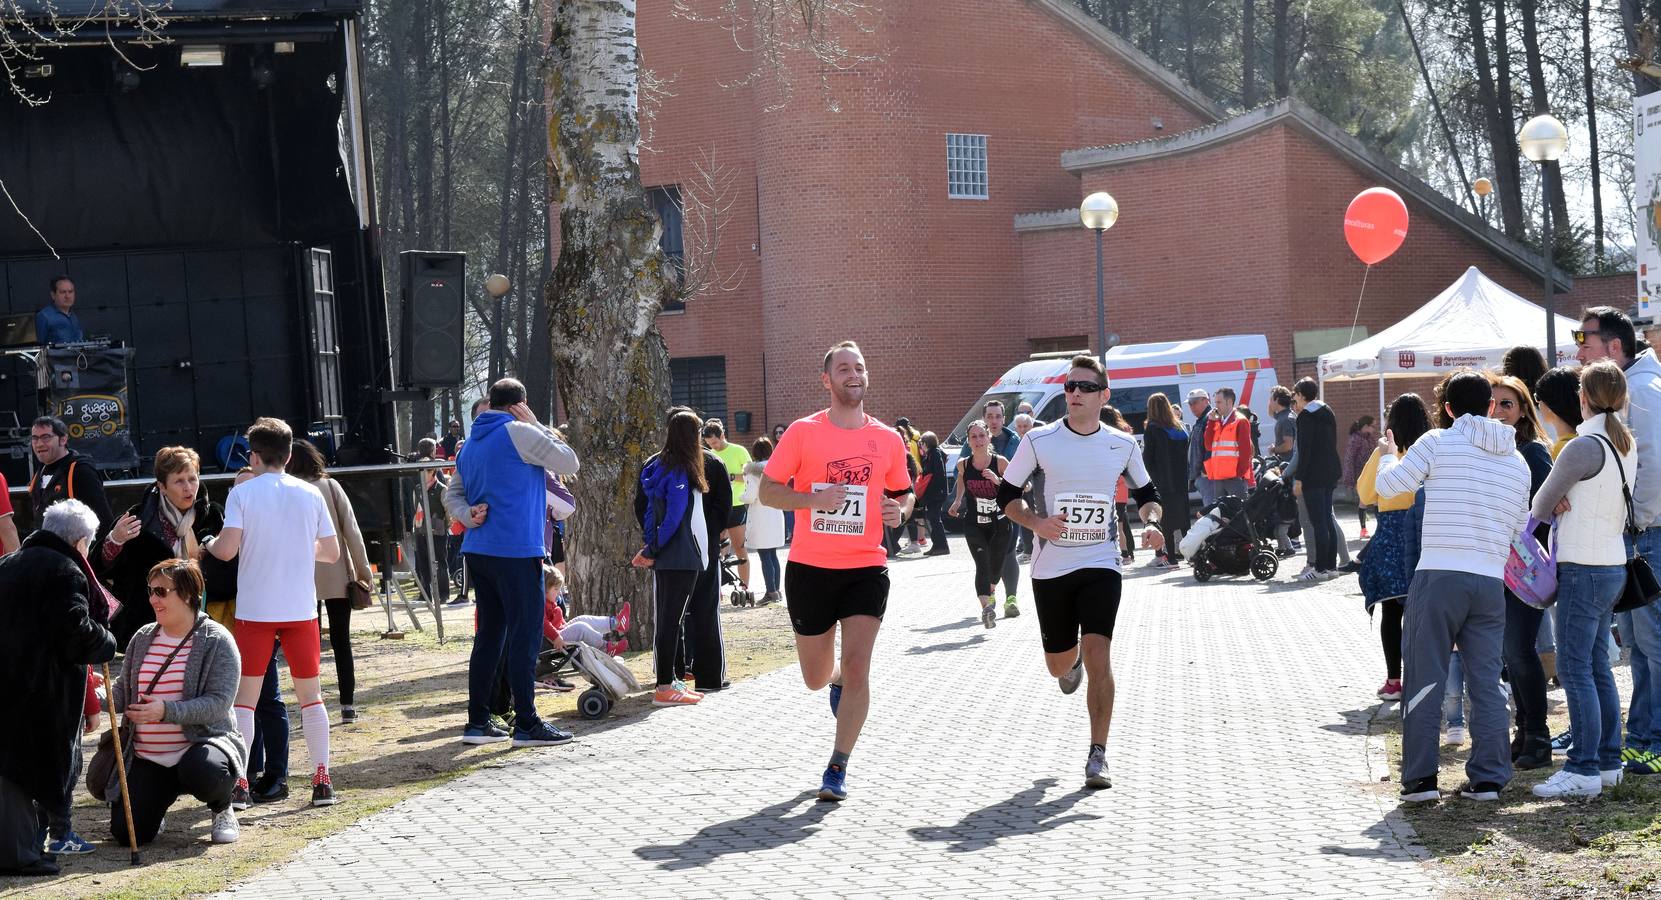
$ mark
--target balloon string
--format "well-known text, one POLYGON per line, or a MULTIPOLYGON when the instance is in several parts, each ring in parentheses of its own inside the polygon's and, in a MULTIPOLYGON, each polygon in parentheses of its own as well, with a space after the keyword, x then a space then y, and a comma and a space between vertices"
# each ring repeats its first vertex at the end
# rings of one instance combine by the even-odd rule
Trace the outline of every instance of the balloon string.
POLYGON ((1352 325, 1349 334, 1348 344, 1354 344, 1354 333, 1358 323, 1360 310, 1363 298, 1364 298, 1368 275, 1370 274, 1371 264, 1367 264, 1364 273, 1363 280, 1352 320, 1352 325))

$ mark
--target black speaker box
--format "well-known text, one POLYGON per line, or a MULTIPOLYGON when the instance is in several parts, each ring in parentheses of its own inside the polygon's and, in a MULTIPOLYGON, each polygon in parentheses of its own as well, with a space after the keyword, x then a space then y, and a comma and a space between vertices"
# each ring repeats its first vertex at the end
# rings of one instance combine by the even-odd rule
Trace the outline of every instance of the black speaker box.
POLYGON ((401 253, 402 285, 401 369, 403 386, 414 388, 438 388, 459 386, 463 378, 463 342, 466 294, 465 276, 466 256, 463 252, 406 251, 401 253))

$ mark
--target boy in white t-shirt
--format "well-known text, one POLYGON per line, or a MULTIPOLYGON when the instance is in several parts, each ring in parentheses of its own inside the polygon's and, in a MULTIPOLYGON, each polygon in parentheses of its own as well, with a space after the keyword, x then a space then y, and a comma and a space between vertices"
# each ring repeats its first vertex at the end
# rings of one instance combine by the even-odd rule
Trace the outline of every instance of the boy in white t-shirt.
MULTIPOLYGON (((309 757, 314 768, 312 806, 327 806, 336 802, 329 774, 329 720, 320 694, 320 639, 314 571, 316 562, 333 563, 341 551, 326 504, 317 487, 284 472, 294 440, 288 424, 273 418, 258 418, 248 430, 252 477, 233 488, 227 498, 223 531, 203 548, 223 562, 239 556, 235 639, 243 662, 234 711, 245 745, 252 746, 255 708, 275 641, 280 638, 299 702, 309 757)), ((250 802, 248 782, 244 778, 236 785, 233 801, 250 802)))

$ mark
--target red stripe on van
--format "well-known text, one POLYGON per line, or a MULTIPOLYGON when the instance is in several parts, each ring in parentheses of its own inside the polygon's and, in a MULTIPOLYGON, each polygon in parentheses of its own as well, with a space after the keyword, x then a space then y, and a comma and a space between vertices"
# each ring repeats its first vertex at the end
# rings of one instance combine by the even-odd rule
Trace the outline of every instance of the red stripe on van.
POLYGON ((1201 373, 1210 373, 1239 371, 1244 368, 1244 360, 1234 360, 1230 361, 1223 361, 1201 362, 1196 364, 1196 372, 1201 373))
POLYGON ((1170 365, 1164 366, 1152 366, 1129 368, 1109 368, 1108 372, 1111 378, 1130 379, 1164 377, 1178 377, 1178 366, 1170 365))
POLYGON ((1247 371, 1241 395, 1240 404, 1249 406, 1252 402, 1253 390, 1254 384, 1258 374, 1257 370, 1247 371))

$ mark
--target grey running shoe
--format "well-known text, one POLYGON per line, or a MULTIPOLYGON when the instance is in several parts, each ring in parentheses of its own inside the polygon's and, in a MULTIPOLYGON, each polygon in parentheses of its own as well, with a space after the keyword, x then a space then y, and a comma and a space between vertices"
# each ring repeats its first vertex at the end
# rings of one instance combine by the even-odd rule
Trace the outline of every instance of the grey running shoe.
POLYGON ((1083 680, 1082 656, 1075 661, 1074 666, 1064 675, 1056 679, 1063 694, 1072 694, 1077 690, 1083 680))
POLYGON ((995 628, 997 623, 996 609, 994 604, 988 603, 982 607, 981 619, 985 628, 990 629, 995 628))
POLYGON ((1093 746, 1090 751, 1085 770, 1085 787, 1093 789, 1103 789, 1112 787, 1105 755, 1105 749, 1093 746))

